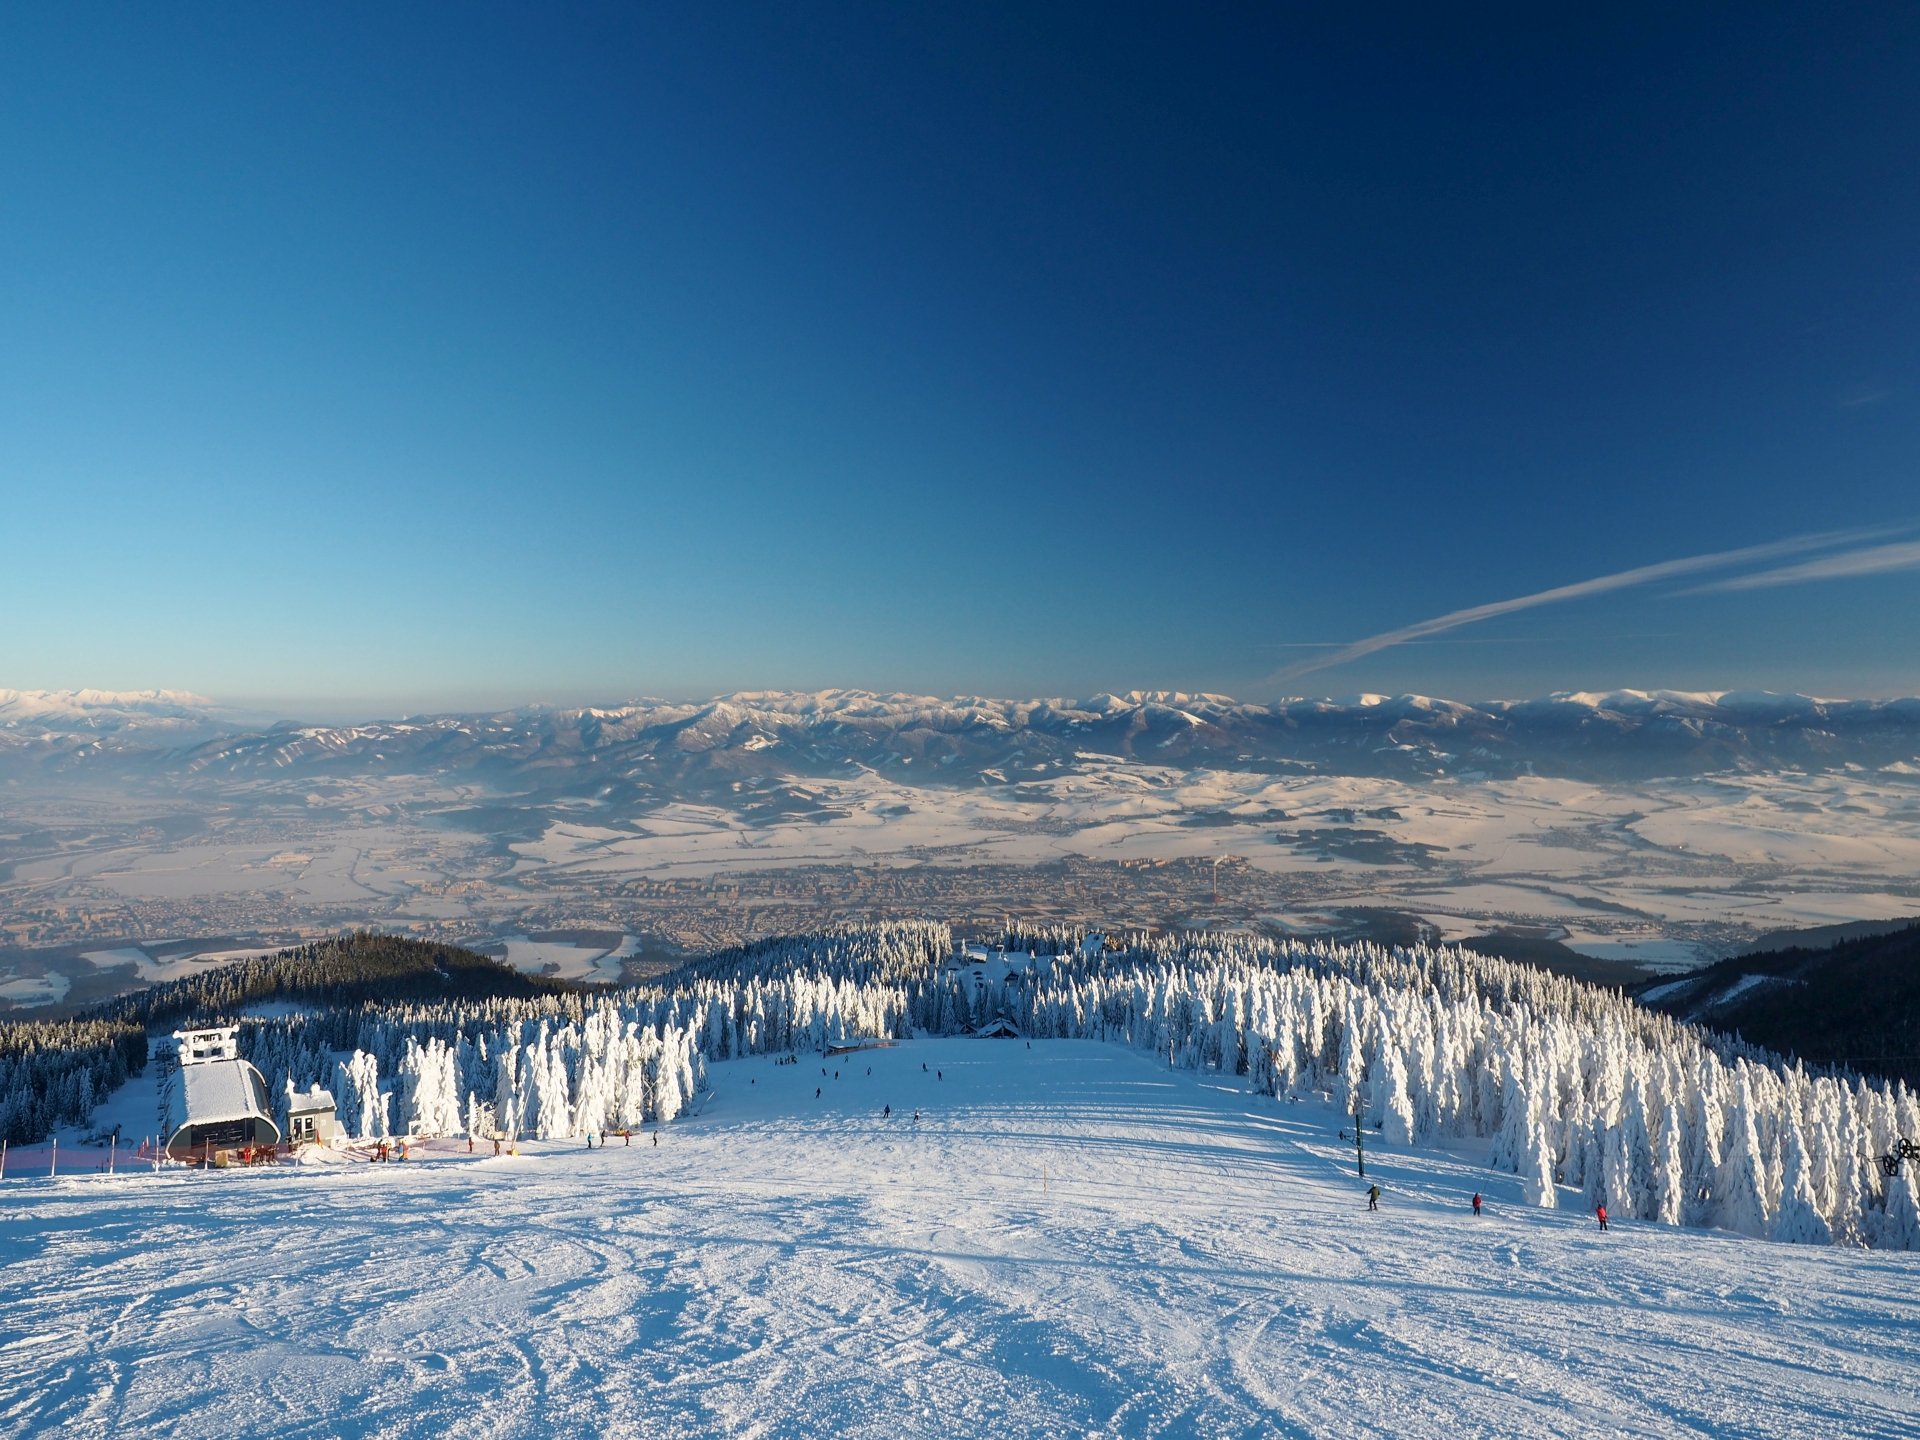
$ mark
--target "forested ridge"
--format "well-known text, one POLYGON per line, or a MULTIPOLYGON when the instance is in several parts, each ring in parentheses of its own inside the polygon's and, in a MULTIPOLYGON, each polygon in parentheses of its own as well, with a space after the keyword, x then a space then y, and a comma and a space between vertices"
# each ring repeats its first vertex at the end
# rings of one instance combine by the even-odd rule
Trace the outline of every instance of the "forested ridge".
POLYGON ((1920 924, 1883 934, 1844 940, 1825 947, 1791 949, 1732 957, 1700 971, 1666 1003, 1684 1013, 1693 997, 1719 994, 1731 997, 1706 1009, 1703 1016, 1717 1029, 1735 1031, 1756 1044, 1796 1054, 1809 1063, 1842 1065, 1914 1083, 1920 1082, 1920 924))
POLYGON ((86 1012, 89 1017, 124 1019, 153 1028, 187 1016, 203 1023, 237 1015, 243 1006, 273 1001, 303 1001, 326 1006, 500 996, 526 997, 564 993, 575 987, 563 980, 526 974, 498 960, 461 947, 375 933, 358 933, 239 960, 102 1003, 86 1012))

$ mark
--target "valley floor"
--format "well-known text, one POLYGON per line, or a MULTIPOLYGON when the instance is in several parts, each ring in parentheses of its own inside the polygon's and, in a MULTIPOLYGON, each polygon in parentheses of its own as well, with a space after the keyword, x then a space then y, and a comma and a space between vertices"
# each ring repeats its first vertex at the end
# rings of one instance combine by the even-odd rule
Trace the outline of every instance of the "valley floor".
POLYGON ((23 1178, 14 1168, 0 1187, 0 1436, 817 1436, 1500 1436, 1910 1436, 1920 1402, 1920 1255, 1797 1248, 1623 1222, 1603 1236, 1585 1213, 1522 1209, 1516 1180, 1437 1152, 1370 1157, 1386 1196, 1371 1215, 1331 1109, 1266 1100, 1095 1042, 928 1040, 791 1066, 760 1059, 716 1065, 704 1113, 607 1149, 537 1144, 499 1160, 449 1141, 408 1165, 337 1163, 257 1171, 23 1178), (1476 1221, 1466 1203, 1477 1187, 1490 1204, 1476 1221))

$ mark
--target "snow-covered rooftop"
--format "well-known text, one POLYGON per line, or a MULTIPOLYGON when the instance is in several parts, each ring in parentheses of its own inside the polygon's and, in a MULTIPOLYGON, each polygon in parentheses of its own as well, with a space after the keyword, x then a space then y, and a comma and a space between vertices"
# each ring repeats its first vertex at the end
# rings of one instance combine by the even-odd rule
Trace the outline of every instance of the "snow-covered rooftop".
POLYGON ((334 1096, 317 1083, 305 1091, 294 1092, 289 1099, 289 1113, 294 1114, 333 1110, 337 1108, 334 1096))
POLYGON ((181 1074, 184 1082, 188 1124, 199 1125, 252 1118, 269 1118, 271 1114, 259 1072, 244 1059, 227 1059, 184 1065, 181 1074))

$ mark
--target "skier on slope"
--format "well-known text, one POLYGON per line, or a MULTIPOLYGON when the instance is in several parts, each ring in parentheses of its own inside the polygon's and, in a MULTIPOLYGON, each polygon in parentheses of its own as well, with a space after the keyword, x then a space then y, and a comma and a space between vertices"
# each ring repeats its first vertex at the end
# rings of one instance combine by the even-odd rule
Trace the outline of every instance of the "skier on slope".
POLYGON ((1608 1219, 1606 1206, 1601 1203, 1596 1206, 1596 1215, 1600 1231, 1606 1232, 1608 1228, 1608 1219))
POLYGON ((1482 1212, 1482 1197, 1480 1193, 1476 1192, 1472 1198, 1472 1208, 1473 1212, 1476 1217, 1480 1216, 1482 1212))
POLYGON ((1367 1191, 1369 1211, 1377 1211, 1379 1207, 1378 1203, 1382 1192, 1378 1184, 1372 1184, 1367 1191))

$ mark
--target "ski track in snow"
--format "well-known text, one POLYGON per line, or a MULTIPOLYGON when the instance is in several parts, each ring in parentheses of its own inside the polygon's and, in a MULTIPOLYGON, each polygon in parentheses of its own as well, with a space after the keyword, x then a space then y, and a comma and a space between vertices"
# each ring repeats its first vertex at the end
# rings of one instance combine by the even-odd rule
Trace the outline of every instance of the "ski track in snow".
POLYGON ((0 1200, 0 1435, 131 1436, 936 1436, 1906 1436, 1920 1374, 1920 1256, 1782 1246, 1624 1221, 1603 1237, 1584 1213, 1524 1210, 1517 1180, 1441 1151, 1369 1157, 1387 1196, 1370 1215, 1328 1107, 1268 1100, 1097 1042, 926 1040, 826 1061, 715 1064, 715 1094, 701 1116, 605 1150, 549 1143, 500 1160, 449 1152, 419 1163, 5 1180, 0 1200), (1490 1213, 1476 1222, 1464 1202, 1477 1187, 1490 1213))

